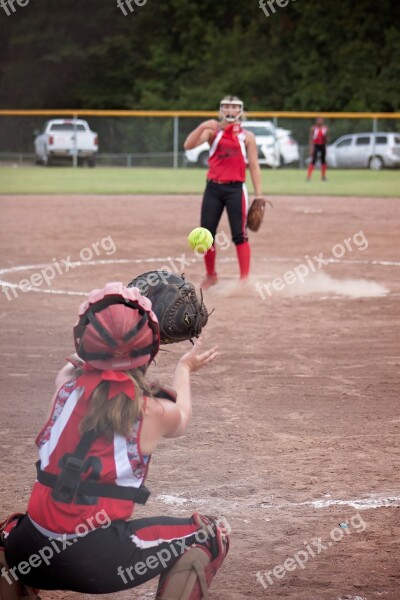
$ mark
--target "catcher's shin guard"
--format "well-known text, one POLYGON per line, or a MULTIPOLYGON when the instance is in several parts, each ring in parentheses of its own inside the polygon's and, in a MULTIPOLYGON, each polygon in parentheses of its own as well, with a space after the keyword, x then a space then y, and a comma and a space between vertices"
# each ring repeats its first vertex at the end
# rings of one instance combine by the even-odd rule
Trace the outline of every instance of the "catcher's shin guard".
POLYGON ((206 531, 209 538, 209 549, 203 546, 198 545, 186 551, 170 570, 160 576, 156 597, 156 600, 209 600, 208 590, 213 579, 225 558, 229 548, 229 537, 224 528, 219 526, 217 518, 204 516, 194 512, 193 519, 202 528, 198 531, 206 531))

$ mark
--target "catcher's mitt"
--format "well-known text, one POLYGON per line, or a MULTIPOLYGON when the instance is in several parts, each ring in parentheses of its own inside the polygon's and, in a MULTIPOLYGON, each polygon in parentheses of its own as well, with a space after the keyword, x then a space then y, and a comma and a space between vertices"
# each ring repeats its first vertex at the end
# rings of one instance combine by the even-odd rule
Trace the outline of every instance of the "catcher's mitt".
POLYGON ((256 197, 253 201, 248 212, 247 219, 247 227, 252 231, 257 232, 262 224, 264 216, 265 206, 267 202, 272 207, 271 201, 266 201, 265 199, 260 197, 256 197))
POLYGON ((194 337, 198 337, 208 320, 208 312, 203 302, 202 294, 198 297, 193 285, 185 280, 184 276, 178 276, 166 270, 145 272, 128 283, 128 287, 137 287, 141 293, 152 301, 152 309, 158 318, 160 329, 160 344, 166 344, 188 340, 194 337))

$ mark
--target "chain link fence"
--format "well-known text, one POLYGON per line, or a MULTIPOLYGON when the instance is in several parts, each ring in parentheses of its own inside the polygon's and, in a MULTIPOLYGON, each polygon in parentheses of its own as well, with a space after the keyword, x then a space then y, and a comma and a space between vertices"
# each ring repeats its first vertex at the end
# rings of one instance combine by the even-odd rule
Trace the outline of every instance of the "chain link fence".
MULTIPOLYGON (((163 112, 128 116, 116 116, 119 111, 110 111, 112 116, 100 111, 83 111, 81 116, 77 110, 78 117, 87 120, 92 131, 98 133, 99 143, 99 150, 96 161, 99 166, 131 167, 143 167, 192 168, 200 165, 188 161, 183 150, 183 143, 188 134, 204 119, 215 117, 215 113, 175 113, 164 116, 163 112)), ((45 123, 54 118, 67 118, 72 119, 73 115, 65 111, 37 114, 30 114, 37 111, 0 111, 0 164, 35 164, 36 160, 34 142, 35 137, 43 131, 45 123)), ((282 115, 275 113, 248 113, 247 120, 266 121, 273 125, 276 131, 286 130, 288 136, 298 147, 298 160, 286 164, 283 160, 280 165, 289 168, 303 168, 307 162, 309 151, 308 142, 310 127, 315 121, 315 113, 286 113, 282 115)), ((330 143, 345 135, 364 133, 396 133, 400 137, 400 115, 381 115, 367 114, 355 115, 322 114, 330 132, 330 143)), ((73 164, 72 158, 65 159, 65 164, 73 164)), ((78 164, 85 164, 83 160, 78 162, 78 164)))

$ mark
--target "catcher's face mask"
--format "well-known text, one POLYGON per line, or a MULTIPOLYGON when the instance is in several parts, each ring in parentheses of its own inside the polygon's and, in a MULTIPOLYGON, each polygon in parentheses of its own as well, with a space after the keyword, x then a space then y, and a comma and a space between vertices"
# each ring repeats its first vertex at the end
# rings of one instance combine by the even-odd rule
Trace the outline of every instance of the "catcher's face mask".
POLYGON ((220 111, 219 113, 220 119, 229 123, 233 123, 238 121, 241 119, 243 112, 243 102, 239 99, 232 96, 228 96, 221 100, 220 105, 220 111))
POLYGON ((102 370, 126 370, 141 367, 147 367, 156 355, 159 349, 159 327, 157 318, 151 308, 151 302, 140 294, 139 290, 135 288, 126 288, 123 283, 108 283, 104 289, 97 289, 91 292, 86 302, 81 305, 79 312, 79 318, 74 328, 75 345, 78 356, 95 368, 102 370))

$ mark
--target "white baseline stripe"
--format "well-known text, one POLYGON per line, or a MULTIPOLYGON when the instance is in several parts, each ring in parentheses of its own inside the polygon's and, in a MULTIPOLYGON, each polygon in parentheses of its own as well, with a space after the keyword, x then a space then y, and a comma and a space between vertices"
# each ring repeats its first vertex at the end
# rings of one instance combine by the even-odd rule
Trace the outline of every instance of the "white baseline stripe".
POLYGON ((367 498, 351 500, 316 500, 299 503, 286 503, 278 505, 262 503, 262 507, 276 509, 304 506, 311 506, 318 509, 328 508, 332 506, 350 506, 358 510, 365 510, 373 508, 390 507, 400 507, 400 496, 393 496, 395 497, 379 498, 367 498))
POLYGON ((239 498, 233 499, 226 502, 222 497, 196 498, 184 498, 177 496, 167 495, 158 495, 156 499, 166 504, 180 506, 189 503, 201 504, 208 505, 213 502, 217 501, 219 506, 223 509, 225 505, 229 506, 231 510, 242 507, 251 508, 259 507, 274 510, 296 508, 304 506, 310 506, 317 509, 324 509, 333 506, 350 506, 358 510, 363 510, 386 507, 400 507, 400 497, 396 491, 393 495, 386 497, 379 496, 356 499, 337 499, 339 500, 329 499, 311 500, 298 503, 290 502, 278 504, 261 502, 256 505, 253 503, 241 503, 239 498), (233 508, 232 501, 235 506, 233 508))
MULTIPOLYGON (((88 261, 87 262, 79 261, 68 263, 73 266, 97 266, 119 264, 141 264, 161 262, 167 262, 172 257, 161 257, 157 258, 125 259, 115 259, 88 261)), ((395 267, 400 267, 400 261, 368 260, 342 260, 330 258, 326 262, 337 264, 358 264, 382 266, 395 267)), ((19 272, 30 271, 37 271, 43 268, 50 266, 55 263, 45 263, 33 265, 24 265, 0 269, 0 276, 19 272)), ((33 292, 62 295, 87 296, 89 292, 64 290, 42 289, 39 287, 32 287, 28 289, 24 286, 24 293, 33 292)), ((263 257, 255 260, 266 262, 288 262, 290 261, 298 263, 304 262, 304 259, 300 259, 296 257, 263 257)), ((18 289, 22 289, 21 285, 4 280, 0 278, 0 286, 18 289)), ((237 259, 233 257, 222 257, 218 260, 222 263, 236 262, 237 259)), ((202 259, 192 259, 192 263, 202 262, 202 259)))

